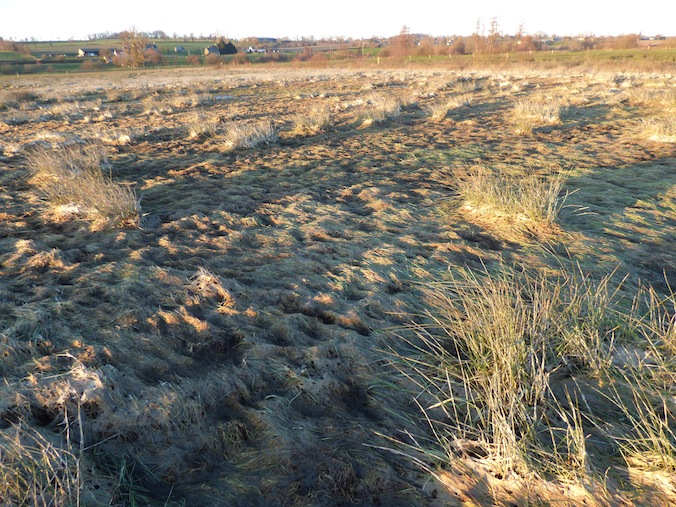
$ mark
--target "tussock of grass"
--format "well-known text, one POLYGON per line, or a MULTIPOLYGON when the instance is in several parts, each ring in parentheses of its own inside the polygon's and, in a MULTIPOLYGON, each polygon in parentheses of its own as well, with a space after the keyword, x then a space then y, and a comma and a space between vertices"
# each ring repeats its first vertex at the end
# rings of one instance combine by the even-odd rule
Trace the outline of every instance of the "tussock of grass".
POLYGON ((561 193, 566 180, 565 176, 557 175, 547 178, 536 175, 517 176, 504 174, 497 169, 491 169, 480 166, 471 166, 468 171, 468 175, 457 183, 458 194, 464 210, 476 213, 489 220, 505 220, 517 225, 528 227, 538 226, 549 227, 553 225, 565 200, 561 193))
POLYGON ((451 110, 471 105, 472 99, 471 95, 463 94, 453 97, 448 100, 437 101, 427 105, 426 108, 430 116, 434 120, 441 120, 445 118, 451 110))
POLYGON ((676 116, 672 117, 656 118, 644 121, 643 128, 644 136, 651 140, 668 143, 676 143, 676 116))
POLYGON ((297 116, 294 120, 294 126, 292 130, 292 134, 303 136, 315 135, 324 130, 329 126, 330 120, 330 114, 328 110, 317 109, 306 115, 297 116))
POLYGON ((461 271, 446 282, 432 283, 426 288, 430 324, 413 326, 416 340, 408 340, 418 353, 398 358, 401 371, 421 389, 415 398, 431 431, 431 440, 412 438, 409 448, 419 463, 436 462, 429 472, 451 468, 462 458, 489 460, 492 470, 504 477, 514 474, 519 477, 558 478, 588 484, 596 482, 610 471, 620 477, 626 467, 672 474, 676 469, 676 412, 670 386, 656 380, 666 375, 674 381, 674 357, 656 349, 674 337, 674 296, 662 300, 654 295, 647 299, 648 310, 642 309, 640 294, 633 305, 623 301, 611 283, 611 275, 595 282, 578 269, 552 278, 503 267, 497 274, 461 271), (651 344, 653 360, 639 354, 632 358, 626 354, 627 347, 638 347, 651 344))
POLYGON ((144 113, 149 115, 169 113, 173 112, 172 107, 171 101, 166 96, 156 94, 152 94, 147 96, 142 99, 142 103, 144 108, 144 113))
POLYGON ((637 87, 623 93, 619 98, 627 98, 631 104, 657 107, 669 110, 676 110, 676 89, 672 88, 665 89, 655 88, 637 87))
POLYGON ((274 143, 278 137, 274 127, 270 121, 251 124, 246 124, 230 123, 227 127, 225 135, 225 144, 227 149, 248 148, 254 148, 274 143))
POLYGON ((78 505, 81 491, 79 458, 69 450, 59 448, 48 441, 37 432, 26 429, 21 426, 14 426, 0 431, 0 499, 4 505, 30 505, 38 507, 54 507, 78 505))
POLYGON ((2 90, 0 93, 0 111, 9 108, 18 108, 23 104, 34 102, 40 98, 40 95, 30 90, 2 90))
POLYGON ((560 123, 561 119, 561 115, 567 108, 561 101, 556 99, 543 97, 533 97, 531 98, 518 100, 515 104, 512 113, 512 120, 516 128, 516 131, 520 133, 530 133, 536 127, 546 125, 555 125, 560 123))
POLYGON ((141 209, 140 201, 131 187, 114 182, 111 176, 104 174, 107 163, 105 151, 101 144, 89 144, 73 144, 60 147, 58 151, 42 148, 35 149, 28 157, 28 165, 32 173, 32 180, 37 186, 46 200, 51 204, 59 214, 82 215, 93 222, 97 228, 120 226, 138 226, 141 209))
POLYGON ((189 137, 191 138, 202 138, 213 137, 216 133, 220 120, 218 116, 208 114, 208 111, 195 111, 188 125, 189 137))
POLYGON ((201 106, 205 105, 209 102, 208 97, 205 96, 193 91, 191 92, 183 91, 171 99, 171 105, 175 108, 179 109, 183 109, 191 107, 201 106))
POLYGON ((382 123, 401 114, 402 108, 401 100, 393 96, 380 94, 373 94, 366 98, 367 107, 360 116, 362 126, 368 126, 375 123, 382 123))
POLYGON ((447 101, 442 101, 436 102, 426 105, 426 109, 433 120, 440 120, 444 119, 447 115, 451 107, 447 101))

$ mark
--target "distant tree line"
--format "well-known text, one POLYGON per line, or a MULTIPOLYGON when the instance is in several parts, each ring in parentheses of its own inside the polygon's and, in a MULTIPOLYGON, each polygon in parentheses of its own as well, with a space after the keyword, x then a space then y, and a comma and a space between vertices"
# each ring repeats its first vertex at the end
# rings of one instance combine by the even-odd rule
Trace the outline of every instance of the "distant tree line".
POLYGON ((6 41, 0 36, 0 51, 11 51, 23 54, 30 55, 31 53, 30 47, 16 42, 10 41, 6 41))
MULTIPOLYGON (((479 19, 474 33, 469 36, 453 36, 435 37, 419 34, 412 34, 408 26, 403 26, 399 34, 389 39, 380 56, 414 56, 472 54, 493 54, 515 52, 529 52, 545 50, 568 50, 575 51, 597 49, 632 49, 640 46, 640 39, 646 39, 639 34, 624 34, 617 36, 595 36, 591 34, 583 34, 576 36, 550 36, 544 33, 526 34, 522 25, 513 36, 501 31, 497 18, 492 18, 488 24, 479 19)), ((655 35, 656 40, 666 40, 664 45, 671 47, 676 46, 676 38, 669 38, 655 35)))
MULTIPOLYGON (((126 31, 120 32, 104 32, 87 35, 88 40, 102 40, 117 39, 121 39, 123 35, 126 31)), ((148 39, 169 39, 169 36, 165 32, 161 30, 149 32, 136 32, 148 39)))

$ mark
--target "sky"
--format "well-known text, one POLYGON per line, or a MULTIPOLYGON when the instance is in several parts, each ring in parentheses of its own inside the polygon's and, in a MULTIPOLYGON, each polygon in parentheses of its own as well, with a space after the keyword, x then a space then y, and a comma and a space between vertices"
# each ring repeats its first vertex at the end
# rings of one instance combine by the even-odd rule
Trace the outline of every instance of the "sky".
POLYGON ((414 33, 434 35, 470 35, 476 31, 477 20, 481 20, 487 32, 493 18, 497 18, 500 32, 513 35, 521 25, 527 34, 542 32, 552 35, 616 35, 632 33, 676 36, 676 0, 652 0, 644 2, 629 2, 601 0, 511 0, 400 0, 396 7, 393 0, 340 0, 328 2, 317 0, 233 0, 198 0, 194 2, 150 2, 146 0, 83 1, 73 0, 0 0, 0 38, 18 40, 30 39, 43 40, 86 40, 91 33, 118 32, 134 28, 146 32, 161 30, 168 34, 220 35, 234 39, 249 37, 350 37, 354 38, 385 37, 397 35, 405 25, 414 33))

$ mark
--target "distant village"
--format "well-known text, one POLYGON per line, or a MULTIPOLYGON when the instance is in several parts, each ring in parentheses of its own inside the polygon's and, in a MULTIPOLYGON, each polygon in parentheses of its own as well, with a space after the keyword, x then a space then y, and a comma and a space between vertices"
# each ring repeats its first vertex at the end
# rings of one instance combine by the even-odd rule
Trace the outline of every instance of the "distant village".
MULTIPOLYGON (((553 36, 542 33, 531 35, 501 35, 496 32, 482 35, 433 37, 425 34, 410 34, 405 29, 399 35, 386 38, 353 39, 349 38, 316 39, 312 37, 296 40, 265 37, 251 37, 239 41, 208 44, 199 50, 199 54, 204 56, 215 55, 220 56, 241 53, 251 54, 282 53, 297 53, 310 48, 314 52, 330 51, 350 47, 373 47, 380 48, 405 45, 413 52, 434 49, 436 54, 446 52, 452 53, 499 52, 517 51, 607 49, 655 48, 664 46, 675 47, 674 39, 660 34, 648 36, 637 34, 598 37, 590 34, 573 37, 553 36)), ((123 48, 84 47, 78 48, 78 57, 109 57, 123 54, 123 48)), ((195 50, 189 50, 179 43, 171 48, 165 48, 166 52, 178 55, 195 54, 195 50)), ((176 36, 169 38, 162 31, 141 34, 148 39, 182 40, 176 36)), ((120 34, 100 34, 90 36, 90 40, 99 42, 103 39, 117 39, 120 34)), ((191 36, 182 36, 184 42, 194 42, 208 38, 191 36)), ((149 41, 146 45, 146 51, 159 51, 157 44, 149 41)), ((226 41, 221 36, 219 41, 226 41)))
POLYGON ((615 36, 598 36, 591 34, 572 36, 552 35, 540 32, 529 34, 520 29, 513 35, 503 34, 494 20, 488 29, 478 26, 476 33, 466 36, 434 36, 411 32, 405 25, 396 36, 357 39, 341 37, 316 39, 312 37, 289 38, 251 37, 231 40, 219 35, 167 35, 164 31, 146 32, 128 31, 88 35, 88 41, 16 41, 0 39, 0 51, 14 53, 3 57, 0 67, 1 74, 51 71, 76 65, 83 70, 92 70, 106 66, 143 67, 150 65, 221 65, 226 62, 238 63, 299 61, 372 57, 452 57, 456 55, 508 55, 512 53, 556 52, 560 51, 676 49, 676 38, 663 35, 626 34, 615 36))

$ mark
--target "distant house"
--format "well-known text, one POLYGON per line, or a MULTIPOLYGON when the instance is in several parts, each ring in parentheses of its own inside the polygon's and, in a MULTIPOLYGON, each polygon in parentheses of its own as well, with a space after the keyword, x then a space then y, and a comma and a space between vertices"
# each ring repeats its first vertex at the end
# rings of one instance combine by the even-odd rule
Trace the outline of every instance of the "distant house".
POLYGON ((218 47, 216 46, 209 46, 204 49, 204 55, 207 56, 211 54, 219 55, 220 57, 220 51, 218 47))
POLYGON ((78 57, 82 58, 85 57, 99 57, 100 55, 100 49, 96 48, 81 48, 79 49, 78 50, 78 57))

